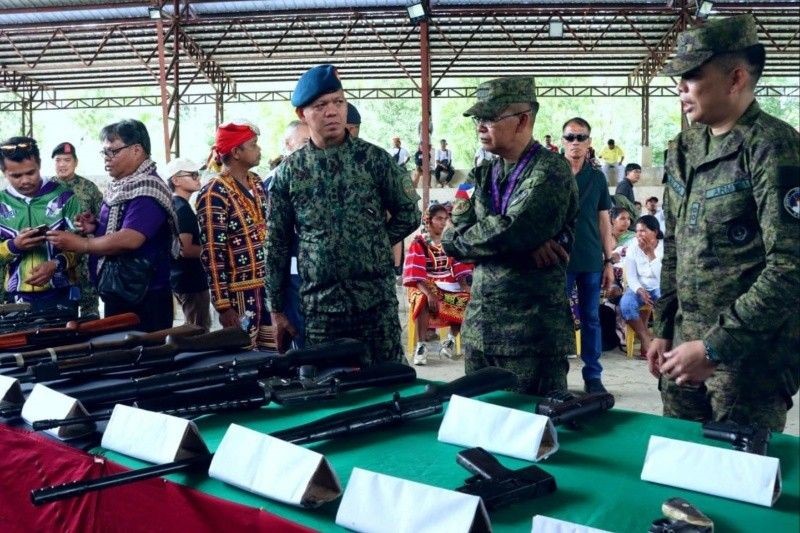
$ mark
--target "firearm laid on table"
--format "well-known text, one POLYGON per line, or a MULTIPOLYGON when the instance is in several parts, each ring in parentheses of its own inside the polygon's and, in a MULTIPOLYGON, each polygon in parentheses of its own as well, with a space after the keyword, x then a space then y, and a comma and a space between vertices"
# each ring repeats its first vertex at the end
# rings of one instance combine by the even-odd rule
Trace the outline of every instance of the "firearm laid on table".
MULTIPOLYGON (((446 384, 429 384, 424 392, 403 398, 396 392, 391 400, 340 412, 297 427, 271 433, 273 437, 295 444, 304 444, 374 431, 379 429, 398 426, 408 421, 442 413, 444 405, 452 395, 471 397, 514 386, 518 378, 512 372, 494 367, 487 367, 446 384)), ((207 470, 214 454, 203 454, 191 458, 131 471, 93 480, 70 483, 35 490, 31 492, 31 500, 36 505, 76 496, 93 491, 187 470, 207 470)))
POLYGON ((204 334, 205 328, 189 324, 176 327, 157 331, 150 333, 128 333, 121 339, 96 342, 92 341, 83 342, 67 345, 52 346, 36 350, 0 355, 0 368, 22 368, 46 362, 58 363, 72 358, 89 356, 99 352, 137 347, 145 347, 159 345, 170 335, 183 337, 204 334))
POLYGON ((771 431, 767 428, 756 425, 741 425, 734 422, 713 422, 705 422, 702 426, 704 437, 717 440, 729 442, 733 445, 736 450, 762 455, 766 455, 769 441, 771 437, 771 431))
POLYGON ((613 395, 609 393, 590 393, 580 396, 576 396, 568 392, 564 392, 549 396, 537 404, 536 413, 550 418, 554 425, 567 425, 575 427, 580 419, 596 413, 609 410, 614 406, 615 400, 613 395))
MULTIPOLYGON (((78 312, 76 308, 58 305, 45 309, 33 311, 28 304, 4 304, 2 313, 0 311, 0 334, 13 333, 21 330, 35 328, 54 327, 59 326, 67 322, 78 318, 78 312), (19 306, 16 312, 12 306, 19 306), (24 305, 28 305, 27 310, 24 305)), ((98 318, 95 314, 92 319, 98 318)))
MULTIPOLYGON (((298 405, 333 399, 350 390, 387 386, 413 382, 416 378, 416 371, 408 365, 389 362, 365 368, 338 368, 323 372, 320 376, 301 375, 309 370, 310 365, 303 366, 297 378, 274 378, 230 384, 143 400, 134 403, 134 407, 176 416, 192 418, 207 414, 254 409, 273 403, 284 405, 298 405)), ((93 428, 95 422, 107 420, 114 410, 110 409, 87 416, 34 421, 32 426, 35 431, 70 425, 88 425, 93 428)))
POLYGON ((49 327, 26 329, 12 333, 0 334, 0 351, 34 349, 48 346, 52 344, 67 341, 81 341, 97 335, 132 329, 140 323, 139 317, 133 313, 125 313, 104 318, 82 322, 78 321, 69 321, 62 327, 49 327))
MULTIPOLYGON (((86 409, 93 410, 118 403, 129 404, 146 399, 159 397, 179 392, 192 390, 275 377, 292 376, 302 365, 314 365, 320 367, 342 366, 362 367, 366 358, 366 350, 363 344, 351 339, 344 339, 307 349, 290 351, 283 356, 275 355, 238 359, 198 368, 193 368, 151 376, 132 379, 118 383, 77 391, 69 396, 81 402, 86 409)), ((0 416, 7 418, 18 417, 22 409, 21 404, 0 408, 0 416)))
POLYGON ((125 371, 147 372, 151 373, 175 367, 178 355, 189 352, 201 352, 206 355, 234 350, 240 350, 249 346, 251 342, 250 336, 239 327, 231 327, 200 335, 193 336, 167 335, 164 344, 156 346, 139 346, 127 349, 98 352, 80 357, 74 357, 59 361, 40 363, 16 372, 6 372, 7 376, 16 378, 21 382, 38 382, 69 378, 78 378, 82 379, 125 371))

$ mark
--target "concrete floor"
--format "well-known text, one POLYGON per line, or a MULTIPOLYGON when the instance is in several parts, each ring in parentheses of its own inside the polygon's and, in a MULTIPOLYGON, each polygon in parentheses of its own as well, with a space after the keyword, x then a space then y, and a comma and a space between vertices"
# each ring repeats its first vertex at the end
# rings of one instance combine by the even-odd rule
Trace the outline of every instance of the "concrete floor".
MULTIPOLYGON (((604 368, 603 375, 604 386, 615 396, 615 406, 622 409, 659 415, 662 413, 662 404, 656 381, 649 373, 645 361, 627 358, 619 349, 602 353, 601 362, 604 368)), ((429 350, 428 365, 415 367, 419 378, 440 381, 449 381, 464 375, 464 367, 463 360, 451 360, 438 357, 438 343, 432 342, 429 350)), ((581 374, 582 362, 579 358, 570 358, 570 370, 568 376, 568 386, 572 392, 583 392, 583 382, 581 374)), ((787 423, 784 433, 796 436, 800 435, 800 400, 796 394, 793 399, 794 405, 787 417, 787 423)), ((404 343, 406 338, 407 311, 401 299, 400 319, 403 326, 403 337, 404 343)))

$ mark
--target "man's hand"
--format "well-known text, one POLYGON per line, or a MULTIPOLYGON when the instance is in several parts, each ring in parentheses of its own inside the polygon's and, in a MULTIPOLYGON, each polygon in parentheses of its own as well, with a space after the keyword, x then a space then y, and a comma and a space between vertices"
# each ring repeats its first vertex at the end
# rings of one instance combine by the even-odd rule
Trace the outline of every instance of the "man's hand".
POLYGON ((47 231, 46 237, 47 241, 57 248, 63 251, 67 251, 83 253, 87 250, 87 238, 67 231, 55 230, 47 231))
POLYGON ((297 335, 297 330, 284 313, 280 312, 271 312, 271 321, 274 328, 275 328, 276 342, 278 352, 282 354, 286 352, 289 346, 291 346, 292 339, 297 335))
POLYGON ((613 268, 610 264, 605 264, 602 274, 602 289, 608 290, 615 285, 615 279, 614 275, 613 268))
POLYGON ((643 288, 639 288, 636 292, 640 297, 644 303, 645 304, 651 306, 653 306, 653 301, 648 291, 643 288))
POLYGON ((665 363, 664 355, 671 347, 671 341, 661 338, 653 338, 647 351, 646 356, 648 363, 648 368, 651 374, 656 378, 660 378, 661 374, 660 368, 665 363))
POLYGON ((75 217, 75 226, 81 233, 86 234, 94 234, 97 227, 97 222, 96 218, 92 213, 88 212, 83 212, 75 217))
POLYGON ((705 357, 705 347, 702 341, 697 340, 682 343, 672 350, 664 353, 665 362, 660 367, 660 372, 673 380, 679 385, 687 383, 702 383, 714 373, 716 366, 705 357))
POLYGON ((240 317, 234 308, 229 308, 219 314, 220 325, 221 324, 223 328, 232 327, 241 327, 240 321, 240 317))
POLYGON ((546 268, 558 264, 559 261, 563 261, 566 264, 569 260, 569 255, 563 247, 552 239, 550 239, 542 244, 542 245, 532 252, 531 255, 533 257, 536 268, 546 268))
POLYGON ((24 251, 30 250, 40 245, 45 241, 45 237, 38 232, 35 228, 29 228, 22 231, 12 240, 17 249, 24 251))
POLYGON ((30 275, 24 282, 38 287, 40 287, 47 285, 57 270, 58 262, 56 261, 48 261, 38 265, 31 270, 30 275))

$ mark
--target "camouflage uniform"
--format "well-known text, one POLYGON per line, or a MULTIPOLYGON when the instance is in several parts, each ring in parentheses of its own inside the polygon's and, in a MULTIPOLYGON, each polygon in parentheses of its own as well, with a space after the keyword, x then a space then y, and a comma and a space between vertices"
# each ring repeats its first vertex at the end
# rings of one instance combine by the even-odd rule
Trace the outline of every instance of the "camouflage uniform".
POLYGON ((299 240, 298 263, 301 305, 306 321, 306 344, 311 345, 341 337, 352 337, 366 342, 372 362, 403 360, 391 245, 400 241, 418 226, 421 216, 417 203, 419 199, 408 178, 383 149, 348 135, 341 145, 321 150, 310 142, 286 158, 277 170, 269 188, 270 202, 268 220, 266 287, 271 310, 279 313, 286 308, 289 279, 290 245, 296 228, 299 240), (387 211, 392 215, 387 223, 385 215, 387 211))
MULTIPOLYGON (((800 200, 800 136, 790 125, 761 111, 755 100, 724 137, 713 139, 707 126, 698 124, 678 135, 666 158, 664 210, 666 223, 661 285, 662 297, 656 304, 656 337, 672 340, 673 347, 685 341, 703 339, 712 360, 718 363, 714 374, 702 384, 680 386, 663 376, 660 381, 665 415, 703 421, 712 419, 761 424, 778 431, 784 428, 787 410, 800 381, 800 317, 796 311, 800 306, 800 234, 798 204, 800 200)), ((757 41, 753 19, 748 16, 730 18, 681 35, 677 59, 667 74, 682 74, 707 61, 710 55, 703 56, 702 51, 736 49, 736 38, 747 46, 757 41)))
MULTIPOLYGON (((79 202, 81 213, 89 212, 98 217, 103 196, 98 187, 91 181, 79 175, 75 174, 71 180, 55 179, 60 183, 73 191, 79 202)), ((88 254, 83 254, 76 270, 77 280, 81 292, 80 303, 80 315, 85 316, 91 314, 99 315, 98 298, 95 287, 90 281, 88 271, 88 254)))
MULTIPOLYGON (((469 373, 486 366, 497 366, 514 371, 519 379, 518 392, 542 395, 553 390, 567 390, 568 355, 574 348, 573 326, 565 293, 566 273, 564 264, 542 269, 535 268, 530 252, 563 231, 573 232, 578 200, 577 188, 566 160, 537 144, 535 151, 511 194, 505 214, 496 214, 492 206, 492 164, 484 164, 472 170, 465 185, 458 190, 452 213, 454 228, 445 229, 441 242, 447 254, 457 259, 475 262, 471 299, 467 307, 461 333, 465 348, 465 370, 469 373), (474 193, 461 194, 469 189, 469 184, 474 184, 474 193)), ((499 182, 507 181, 510 171, 507 167, 499 182)), ((493 165, 503 165, 503 160, 496 160, 493 165)), ((504 107, 520 100, 510 100, 504 107)), ((496 80, 487 84, 508 82, 496 80)))

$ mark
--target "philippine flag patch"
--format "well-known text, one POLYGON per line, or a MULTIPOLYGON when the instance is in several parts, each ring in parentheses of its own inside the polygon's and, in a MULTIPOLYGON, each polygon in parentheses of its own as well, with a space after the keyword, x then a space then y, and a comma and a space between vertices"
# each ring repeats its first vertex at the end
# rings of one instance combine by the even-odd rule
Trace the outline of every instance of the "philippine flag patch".
POLYGON ((463 183, 458 186, 455 196, 456 199, 461 199, 470 201, 475 189, 474 184, 470 183, 463 183))

